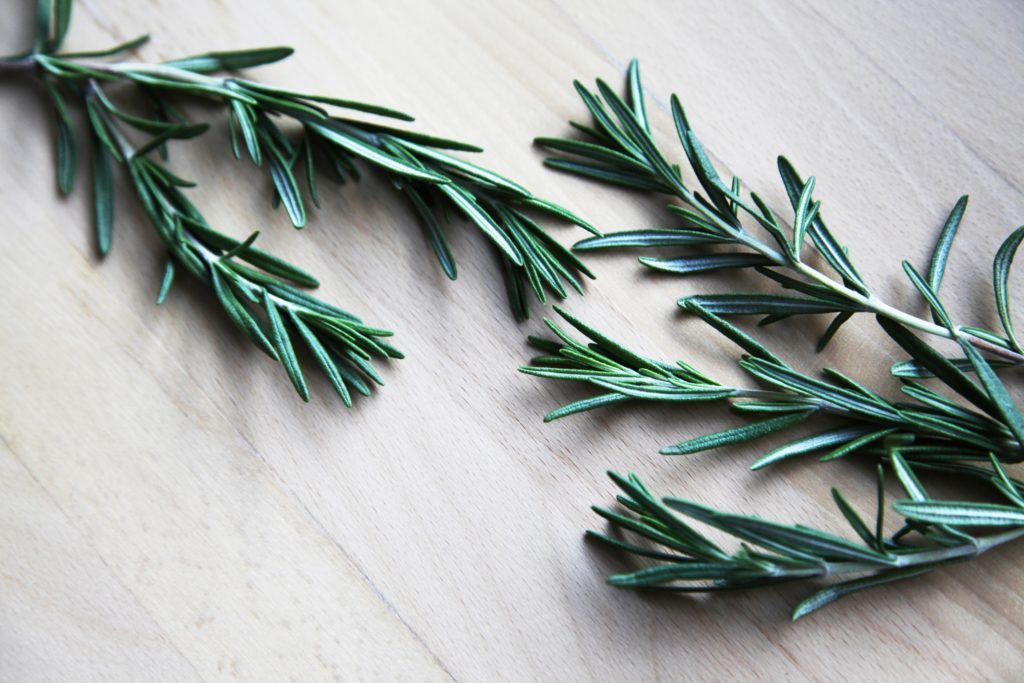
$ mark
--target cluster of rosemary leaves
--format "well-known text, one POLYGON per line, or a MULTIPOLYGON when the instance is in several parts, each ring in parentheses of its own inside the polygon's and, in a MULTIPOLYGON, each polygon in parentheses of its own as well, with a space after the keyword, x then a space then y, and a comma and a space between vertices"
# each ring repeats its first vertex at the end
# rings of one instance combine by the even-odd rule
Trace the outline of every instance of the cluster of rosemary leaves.
POLYGON ((683 153, 700 187, 691 186, 651 136, 637 63, 629 67, 627 101, 599 80, 596 94, 577 82, 576 89, 593 118, 593 125, 572 124, 585 139, 539 138, 536 143, 560 154, 545 163, 570 174, 674 198, 666 208, 679 222, 675 228, 614 233, 584 240, 574 247, 579 251, 637 248, 698 248, 681 256, 639 258, 643 266, 680 275, 726 269, 753 269, 791 294, 742 293, 690 296, 677 303, 743 349, 739 365, 751 380, 742 386, 723 385, 687 362, 666 363, 636 353, 563 311, 558 312, 587 341, 580 341, 552 320, 545 321, 556 338, 529 338, 542 353, 521 371, 534 376, 590 385, 599 393, 552 411, 546 421, 621 402, 719 402, 747 420, 743 425, 662 448, 663 455, 682 455, 760 439, 826 416, 841 425, 788 441, 768 451, 752 465, 755 470, 783 460, 816 455, 821 462, 854 457, 876 462, 878 498, 874 524, 870 524, 833 488, 835 503, 858 539, 850 540, 802 525, 787 525, 715 510, 681 498, 658 498, 634 475, 609 474, 621 490, 622 513, 595 506, 595 511, 614 526, 645 539, 641 544, 593 531, 592 537, 655 563, 608 579, 616 586, 686 592, 750 588, 834 576, 843 576, 797 605, 795 619, 849 593, 922 574, 1024 536, 1024 484, 1010 473, 1024 458, 1024 416, 997 372, 1024 364, 1024 352, 1013 329, 1007 283, 1014 255, 1024 237, 1024 226, 1011 233, 994 256, 992 283, 1002 331, 954 323, 939 294, 947 259, 967 204, 966 196, 957 201, 937 241, 926 274, 905 260, 902 268, 930 311, 927 319, 881 301, 824 222, 811 177, 804 181, 784 157, 777 165, 793 211, 788 227, 755 192, 744 193, 741 180, 723 181, 691 127, 678 97, 671 97, 671 109, 683 153), (758 314, 761 326, 805 315, 834 315, 817 347, 824 348, 847 320, 860 311, 874 314, 883 332, 910 356, 891 369, 902 385, 902 400, 892 400, 834 369, 808 374, 786 363, 756 339, 724 318, 758 314), (973 480, 989 486, 996 502, 934 500, 919 482, 918 471, 943 477, 954 486, 973 480), (892 469, 905 494, 890 506, 904 521, 893 535, 884 534, 884 469, 892 469), (720 530, 741 542, 737 550, 726 551, 693 526, 693 521, 720 530), (951 341, 959 354, 948 358, 920 335, 951 341))
POLYGON ((392 333, 363 323, 359 319, 302 291, 318 284, 313 276, 253 246, 257 232, 241 242, 214 230, 182 191, 195 184, 172 173, 166 165, 168 141, 199 137, 209 125, 190 121, 178 105, 183 96, 221 104, 227 114, 234 157, 245 155, 269 172, 275 208, 282 204, 296 229, 306 224, 308 205, 319 206, 318 183, 326 173, 342 183, 359 177, 358 161, 383 173, 416 213, 429 245, 449 278, 455 280, 458 271, 444 232, 452 214, 463 215, 493 243, 516 320, 529 317, 528 288, 543 304, 549 295, 564 299, 570 287, 582 293, 581 277, 593 277, 587 268, 538 224, 536 215, 554 216, 599 233, 566 209, 540 198, 512 180, 447 153, 482 151, 475 146, 330 112, 324 107, 405 121, 413 117, 386 107, 271 87, 235 76, 215 74, 272 63, 293 54, 291 48, 277 47, 231 52, 213 52, 156 64, 113 60, 137 49, 149 39, 147 35, 102 51, 60 52, 71 18, 71 0, 37 0, 35 40, 27 51, 0 59, 0 73, 27 73, 40 80, 53 106, 56 121, 57 179, 61 193, 71 193, 75 183, 79 137, 69 113, 72 103, 87 113, 97 246, 102 255, 111 247, 114 219, 113 165, 125 167, 133 190, 170 255, 157 302, 164 300, 177 272, 183 269, 210 286, 227 315, 260 349, 281 362, 299 394, 308 401, 308 391, 293 343, 300 338, 346 403, 350 404, 350 388, 365 394, 381 379, 370 363, 375 359, 402 357, 398 351, 381 339, 392 333), (116 86, 141 105, 142 113, 117 103, 112 91, 116 86))

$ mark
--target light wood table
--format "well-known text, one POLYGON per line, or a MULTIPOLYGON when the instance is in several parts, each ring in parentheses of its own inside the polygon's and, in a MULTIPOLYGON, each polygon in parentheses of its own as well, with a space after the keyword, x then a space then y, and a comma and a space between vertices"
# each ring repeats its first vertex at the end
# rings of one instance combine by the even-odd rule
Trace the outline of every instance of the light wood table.
MULTIPOLYGON (((261 227, 266 245, 323 277, 322 295, 392 329, 409 358, 386 369, 387 388, 346 411, 317 377, 309 406, 295 397, 282 371, 241 338, 202 288, 184 283, 155 307, 163 253, 130 197, 123 192, 112 254, 100 264, 90 232, 87 172, 66 202, 55 195, 51 118, 36 88, 8 77, 0 83, 0 194, 4 237, 0 263, 0 672, 2 680, 424 680, 840 680, 1008 680, 1022 675, 1024 609, 1020 546, 921 580, 856 596, 794 625, 787 614, 808 586, 704 598, 654 598, 607 588, 603 576, 630 566, 625 558, 584 544, 582 530, 601 523, 587 507, 613 501, 605 470, 638 471, 657 491, 790 521, 810 521, 843 530, 827 489, 839 484, 857 504, 870 505, 872 487, 855 465, 795 466, 749 474, 757 447, 676 459, 658 457, 656 448, 729 423, 716 410, 618 410, 542 425, 543 412, 579 394, 520 375, 525 335, 541 329, 541 310, 525 325, 511 322, 490 250, 468 225, 452 231, 461 278, 445 281, 409 212, 377 178, 330 193, 301 235, 270 210, 263 172, 230 159, 222 118, 206 144, 177 144, 174 167, 202 184, 192 195, 218 227, 239 236, 261 227)), ((901 257, 923 262, 948 210, 962 192, 973 196, 964 228, 975 248, 955 251, 945 289, 957 314, 991 324, 990 258, 1001 238, 1024 218, 1024 7, 1010 0, 920 3, 704 2, 332 2, 315 0, 171 3, 88 0, 77 5, 69 46, 103 46, 150 30, 145 59, 268 44, 297 45, 294 58, 258 72, 264 82, 390 104, 418 114, 418 128, 480 143, 483 162, 610 230, 656 226, 665 219, 658 201, 546 172, 531 138, 567 132, 566 119, 585 117, 570 80, 600 77, 619 85, 630 56, 641 58, 657 137, 672 146, 668 96, 677 91, 715 158, 783 208, 774 157, 784 151, 804 174, 816 173, 823 210, 877 289, 905 307, 919 306, 898 269, 901 257)), ((589 259, 599 279, 567 305, 586 320, 653 356, 686 358, 730 378, 734 348, 674 311, 675 298, 723 282, 652 277, 622 255, 589 259)), ((833 350, 816 358, 810 350, 819 321, 768 333, 768 341, 810 366, 832 364, 895 391, 883 369, 897 354, 866 318, 843 330, 833 350)), ((2 52, 17 50, 30 38, 30 2, 0 23, 2 52)), ((560 240, 571 244, 582 231, 552 225, 560 240)))

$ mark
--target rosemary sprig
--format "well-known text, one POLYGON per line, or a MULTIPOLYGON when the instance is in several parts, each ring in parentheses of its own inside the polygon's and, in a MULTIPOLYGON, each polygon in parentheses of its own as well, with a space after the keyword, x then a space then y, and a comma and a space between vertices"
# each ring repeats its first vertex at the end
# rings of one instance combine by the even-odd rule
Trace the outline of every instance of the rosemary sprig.
MULTIPOLYGON (((157 152, 166 161, 168 141, 202 136, 209 126, 191 122, 176 105, 182 96, 220 103, 229 120, 232 153, 239 158, 243 148, 255 164, 268 169, 275 207, 282 204, 295 228, 306 224, 308 202, 319 205, 318 180, 325 170, 342 182, 359 177, 357 159, 384 173, 416 212, 429 244, 449 278, 455 279, 458 271, 442 226, 453 213, 467 217, 494 245, 515 318, 524 320, 529 314, 527 283, 542 304, 550 296, 565 298, 568 286, 582 293, 581 277, 593 277, 587 268, 538 224, 537 215, 553 216, 598 232, 567 209, 536 196, 509 179, 452 155, 447 151, 481 151, 473 145, 351 118, 346 112, 358 112, 410 122, 412 117, 384 106, 275 88, 222 72, 269 64, 292 55, 292 48, 274 47, 232 52, 214 52, 153 64, 123 59, 149 39, 146 35, 108 49, 80 52, 59 51, 70 25, 72 4, 69 0, 37 0, 36 33, 30 50, 0 59, 0 72, 29 74, 41 82, 54 108, 57 133, 57 181, 62 194, 74 188, 78 145, 69 109, 78 104, 88 115, 96 239, 101 255, 108 252, 113 238, 114 210, 112 170, 115 162, 127 168, 133 190, 167 245, 172 262, 210 284, 227 313, 260 348, 282 361, 300 396, 309 396, 288 335, 298 333, 347 403, 349 385, 364 393, 370 390, 361 375, 379 379, 368 363, 372 357, 399 357, 398 351, 378 340, 388 332, 364 325, 353 317, 288 285, 315 286, 315 280, 276 258, 254 249, 251 238, 241 243, 211 230, 194 206, 186 201, 180 189, 189 185, 152 158, 157 152), (115 85, 145 104, 145 113, 133 112, 107 93, 115 85), (256 317, 248 306, 259 306, 264 312, 256 317), (260 273, 238 262, 244 261, 265 271, 260 273)), ((161 290, 162 301, 175 271, 171 265, 161 290)))
POLYGON ((946 262, 967 201, 960 199, 941 232, 926 277, 904 260, 904 272, 930 308, 931 321, 896 309, 875 297, 843 248, 822 222, 811 179, 804 183, 781 157, 780 172, 794 208, 793 227, 786 227, 754 192, 750 194, 753 210, 741 196, 738 178, 726 187, 712 166, 675 97, 671 104, 681 143, 704 193, 690 189, 653 143, 647 123, 636 62, 629 71, 630 105, 599 81, 601 100, 577 83, 577 89, 596 121, 593 127, 577 125, 591 140, 540 139, 541 144, 584 160, 548 159, 555 168, 628 187, 675 195, 684 203, 668 207, 685 221, 680 228, 615 233, 581 242, 576 249, 729 245, 738 250, 667 259, 640 259, 649 267, 681 273, 752 267, 801 296, 751 293, 689 296, 678 303, 744 350, 739 364, 752 381, 742 386, 725 386, 687 362, 666 363, 638 354, 562 310, 555 309, 587 341, 579 341, 556 322, 545 320, 555 338, 530 337, 531 344, 542 352, 522 372, 539 377, 590 385, 599 393, 551 411, 545 421, 621 402, 722 402, 748 422, 661 449, 664 455, 682 455, 762 439, 828 415, 830 428, 781 442, 753 463, 754 469, 813 453, 824 462, 853 456, 872 459, 878 467, 879 502, 873 531, 837 490, 832 497, 862 543, 856 543, 802 525, 788 526, 716 511, 687 500, 654 497, 635 476, 610 475, 624 492, 619 501, 632 515, 594 508, 613 525, 641 536, 662 548, 634 544, 592 531, 592 536, 635 555, 661 562, 608 580, 615 586, 691 591, 751 588, 789 581, 856 575, 822 589, 795 608, 794 619, 855 591, 919 575, 1024 536, 1024 484, 1010 476, 1009 468, 1024 460, 1024 416, 996 371, 1023 361, 1013 328, 1006 283, 1015 252, 1024 236, 1024 227, 1013 232, 998 251, 993 265, 996 302, 1005 335, 955 323, 938 294, 946 262), (819 348, 856 312, 873 312, 881 329, 911 357, 892 368, 902 385, 903 400, 891 400, 836 370, 825 368, 820 378, 798 370, 722 315, 763 314, 762 325, 806 314, 836 314, 819 348), (914 473, 927 471, 956 485, 972 479, 988 485, 1006 504, 932 500, 914 473), (882 465, 891 466, 908 496, 891 504, 905 523, 892 537, 883 537, 884 498, 882 465), (739 551, 725 552, 682 518, 711 526, 742 541, 739 551), (954 341, 963 357, 948 358, 917 333, 954 341), (813 250, 834 271, 837 280, 807 263, 804 253, 813 250), (740 223, 743 215, 763 228, 772 242, 758 238, 740 223), (963 528, 987 527, 999 530, 982 535, 967 534, 963 528), (917 380, 933 377, 938 387, 917 380))
MULTIPOLYGON (((666 207, 679 222, 679 227, 611 233, 586 239, 575 245, 577 251, 652 248, 726 246, 731 250, 666 258, 640 257, 640 264, 659 271, 683 275, 729 269, 753 269, 796 295, 745 293, 701 296, 703 308, 718 315, 762 315, 761 325, 803 315, 834 314, 817 347, 822 350, 845 322, 858 312, 870 312, 920 332, 966 342, 1001 359, 997 366, 1024 364, 1024 354, 1010 322, 1007 281, 1014 255, 1024 237, 1024 225, 1012 233, 998 250, 994 263, 993 289, 1004 333, 974 326, 948 326, 948 316, 935 304, 949 253, 968 204, 966 195, 955 204, 934 248, 926 277, 906 260, 902 265, 910 281, 921 293, 931 309, 931 320, 900 310, 880 299, 854 266, 845 248, 824 224, 820 201, 814 198, 814 176, 804 180, 785 157, 778 157, 778 170, 794 213, 788 227, 754 191, 744 194, 741 180, 735 177, 727 184, 714 166, 690 124, 679 97, 671 96, 671 109, 679 142, 700 189, 686 183, 678 166, 667 162, 668 155, 655 143, 648 125, 638 63, 633 59, 628 72, 628 103, 599 79, 596 94, 577 81, 574 86, 594 120, 593 126, 571 123, 584 139, 538 138, 535 143, 561 154, 545 160, 546 165, 575 175, 628 188, 671 196, 680 201, 666 207), (829 266, 830 274, 812 264, 815 256, 829 266)), ((896 369, 907 375, 923 372, 917 366, 902 364, 896 369)), ((954 361, 961 367, 971 366, 964 357, 954 361)), ((678 302, 686 309, 688 299, 678 302)))
POLYGON ((520 371, 533 376, 590 385, 602 393, 560 407, 545 416, 545 422, 623 401, 680 403, 725 402, 739 415, 755 420, 738 427, 691 439, 661 449, 663 455, 683 455, 764 438, 792 428, 816 417, 841 418, 844 425, 792 441, 768 452, 753 465, 754 470, 782 460, 817 452, 827 461, 859 452, 883 457, 897 443, 915 463, 936 464, 956 460, 987 461, 991 452, 1004 464, 1024 461, 1024 433, 1018 428, 1019 413, 985 358, 975 352, 970 356, 980 374, 995 383, 979 385, 903 327, 884 318, 878 318, 892 338, 905 347, 921 365, 930 369, 970 405, 964 405, 910 378, 902 378, 905 401, 892 401, 835 369, 825 368, 823 379, 812 377, 786 364, 760 342, 691 300, 686 306, 746 352, 737 364, 750 376, 753 386, 725 386, 683 360, 669 363, 639 355, 562 310, 555 309, 576 330, 588 338, 587 344, 576 340, 551 319, 545 321, 557 339, 530 337, 531 344, 543 353, 520 371))
POLYGON ((657 563, 632 572, 609 576, 608 583, 618 587, 676 592, 708 592, 757 588, 784 583, 850 576, 820 589, 799 603, 791 613, 794 621, 846 595, 905 579, 916 577, 947 565, 970 560, 991 549, 1024 536, 1024 483, 1011 480, 1010 505, 930 500, 910 467, 897 452, 892 457, 892 466, 908 498, 893 502, 894 509, 905 518, 904 526, 890 538, 883 535, 882 525, 885 506, 883 467, 878 467, 878 518, 871 528, 836 488, 831 489, 834 501, 860 542, 802 525, 784 525, 755 517, 722 512, 682 498, 657 499, 635 475, 608 474, 624 493, 616 499, 627 511, 626 515, 595 505, 594 511, 617 527, 645 539, 643 546, 592 530, 587 537, 657 563), (742 542, 738 549, 729 553, 690 525, 694 522, 702 523, 742 542), (980 536, 968 535, 950 525, 991 526, 1002 530, 980 536))

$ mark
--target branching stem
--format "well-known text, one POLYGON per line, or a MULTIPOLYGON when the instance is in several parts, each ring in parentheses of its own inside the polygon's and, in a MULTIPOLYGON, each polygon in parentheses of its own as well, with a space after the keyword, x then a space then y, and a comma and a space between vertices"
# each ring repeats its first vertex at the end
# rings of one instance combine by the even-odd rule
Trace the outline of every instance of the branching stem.
POLYGON ((674 194, 732 236, 735 240, 768 259, 776 266, 789 269, 814 282, 827 288, 841 298, 856 304, 865 310, 896 321, 923 333, 952 340, 962 339, 979 349, 1005 360, 1017 363, 1024 363, 1024 355, 1013 350, 990 342, 965 331, 959 326, 950 329, 899 309, 883 301, 873 294, 866 295, 849 287, 802 261, 794 261, 750 233, 725 221, 715 212, 708 209, 704 203, 698 200, 692 190, 677 187, 674 194))

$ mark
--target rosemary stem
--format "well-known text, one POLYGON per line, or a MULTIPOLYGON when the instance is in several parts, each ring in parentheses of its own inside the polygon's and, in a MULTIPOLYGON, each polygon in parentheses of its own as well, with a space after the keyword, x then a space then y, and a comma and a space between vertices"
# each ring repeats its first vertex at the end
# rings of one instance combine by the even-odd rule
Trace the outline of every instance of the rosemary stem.
POLYGON ((979 349, 1014 363, 1024 363, 1024 355, 1013 350, 993 343, 966 332, 959 325, 952 331, 942 326, 900 310, 873 295, 865 296, 829 278, 817 270, 802 263, 795 269, 800 273, 826 286, 841 296, 861 304, 875 314, 894 320, 923 333, 952 340, 962 339, 979 349))
POLYGON ((103 62, 86 60, 76 62, 84 67, 97 71, 122 76, 134 73, 167 78, 172 80, 206 86, 223 87, 224 79, 209 76, 184 69, 158 64, 152 64, 136 62, 103 62))
POLYGON ((0 73, 8 72, 13 73, 31 70, 35 67, 35 61, 32 55, 0 60, 0 73))
MULTIPOLYGON (((905 569, 950 562, 975 557, 989 550, 1024 536, 1024 527, 1016 527, 1006 531, 949 547, 896 554, 894 569, 905 569)), ((877 565, 859 562, 855 563, 827 563, 825 569, 824 576, 846 573, 859 572, 877 569, 877 565)))
POLYGON ((793 262, 788 257, 744 230, 729 224, 699 201, 691 190, 683 188, 675 193, 677 197, 700 211, 704 216, 729 233, 734 239, 768 259, 776 266, 791 269, 810 280, 827 288, 842 298, 861 306, 866 310, 903 324, 926 334, 953 340, 960 338, 979 349, 1014 363, 1024 364, 1024 354, 988 341, 966 332, 958 327, 951 331, 945 327, 901 310, 872 295, 866 295, 848 287, 802 261, 793 262))
MULTIPOLYGON (((753 399, 761 401, 781 401, 792 402, 793 394, 771 390, 752 388, 736 388, 734 394, 729 398, 734 399, 753 399)), ((811 409, 838 416, 852 417, 857 415, 849 409, 827 400, 812 396, 800 396, 806 404, 807 410, 811 409)))
POLYGON ((973 346, 981 350, 983 350, 1007 360, 1019 363, 1024 362, 1024 355, 991 342, 966 332, 961 332, 961 336, 973 346))

